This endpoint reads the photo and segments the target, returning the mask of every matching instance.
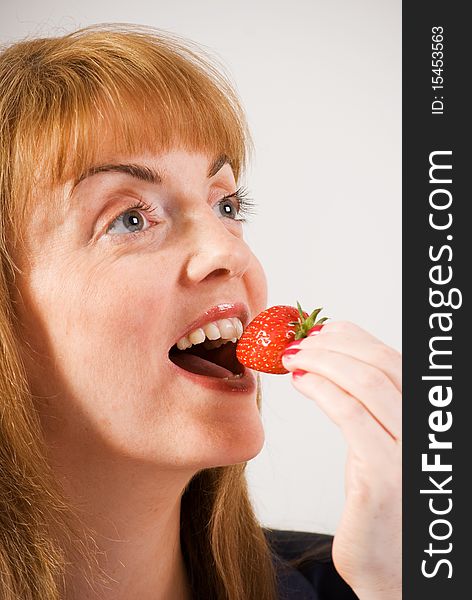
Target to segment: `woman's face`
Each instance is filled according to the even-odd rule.
[[[254,391],[235,390],[220,381],[219,388],[205,385],[209,379],[193,378],[169,360],[168,351],[191,325],[211,307],[242,302],[248,310],[246,323],[267,305],[266,281],[261,265],[243,240],[242,224],[237,222],[237,200],[222,203],[218,201],[237,190],[230,164],[214,165],[213,173],[208,172],[216,157],[177,149],[161,155],[109,156],[78,183],[51,190],[37,190],[36,201],[25,235],[26,252],[18,259],[24,274],[17,284],[22,297],[18,307],[26,345],[25,360],[48,444],[66,457],[122,457],[153,463],[162,468],[199,468],[241,462],[258,454],[264,439]]]

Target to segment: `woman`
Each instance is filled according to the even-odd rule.
[[[296,389],[316,402],[341,428],[349,444],[346,506],[333,543],[334,566],[326,560],[331,540],[325,536],[264,530],[256,520],[248,496],[244,473],[245,462],[258,454],[263,444],[258,381],[250,370],[236,378],[178,349],[202,327],[210,339],[239,337],[243,327],[267,305],[266,283],[262,267],[243,240],[242,219],[250,204],[238,186],[251,143],[243,112],[230,85],[201,51],[171,35],[145,28],[91,27],[62,37],[27,41],[10,46],[0,55],[1,199],[1,459],[0,595],[2,599],[188,599],[271,600],[278,598],[351,598],[387,600],[400,598],[400,356],[354,324],[332,321],[283,359]]]

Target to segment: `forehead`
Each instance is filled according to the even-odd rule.
[[[110,132],[97,130],[93,136],[84,136],[78,144],[81,149],[77,153],[75,144],[70,150],[69,160],[63,164],[62,177],[52,177],[51,181],[55,183],[65,183],[72,180],[75,185],[87,178],[99,173],[120,171],[152,183],[162,183],[166,176],[167,165],[182,157],[195,163],[197,160],[206,166],[209,177],[213,175],[226,163],[233,167],[233,163],[225,150],[212,143],[203,143],[196,140],[189,141],[180,139],[176,136],[162,139],[162,134],[137,130],[126,136],[120,131],[118,126],[118,131]]]

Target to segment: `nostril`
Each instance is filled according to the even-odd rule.
[[[186,283],[197,283],[206,280],[213,280],[214,276],[220,279],[227,279],[241,277],[250,266],[252,254],[243,240],[237,239],[229,232],[226,229],[226,236],[231,236],[233,241],[225,240],[211,239],[205,238],[205,244],[200,249],[192,253],[187,259],[183,266],[182,276]]]
[[[197,264],[196,262],[187,269],[186,276],[189,281],[194,282],[198,282],[206,280],[212,280],[215,278],[230,278],[233,269],[219,266],[227,261],[218,261],[218,266],[206,264],[204,262]]]
[[[214,277],[224,275],[228,275],[230,274],[230,270],[225,268],[220,268],[216,269],[209,274],[209,277]]]

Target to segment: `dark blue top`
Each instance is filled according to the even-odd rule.
[[[340,576],[335,569],[331,557],[332,536],[308,532],[302,532],[286,530],[277,530],[265,528],[264,532],[271,546],[277,577],[279,600],[359,600],[351,588]],[[297,563],[291,566],[290,561],[296,559]]]

